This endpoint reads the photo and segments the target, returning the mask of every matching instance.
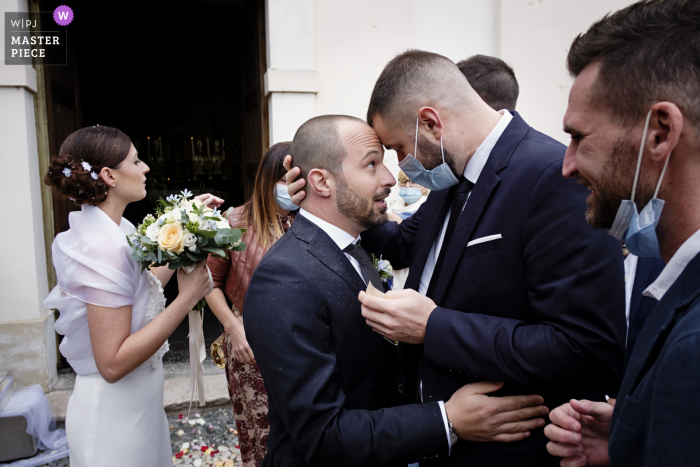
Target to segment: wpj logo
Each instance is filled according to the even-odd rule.
[[[5,12],[5,65],[67,65],[67,28],[61,27],[70,24],[73,20],[74,14],[71,8],[64,5],[51,12]]]

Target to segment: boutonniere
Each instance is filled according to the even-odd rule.
[[[383,260],[381,256],[378,259],[373,253],[371,254],[374,266],[377,270],[379,272],[380,278],[383,282],[387,282],[393,278],[393,268],[388,260]]]

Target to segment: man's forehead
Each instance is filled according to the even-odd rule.
[[[361,148],[369,148],[375,146],[381,146],[381,142],[376,132],[369,125],[358,122],[347,122],[340,125],[339,130],[340,131],[342,144],[348,148],[358,147]]]
[[[599,114],[600,106],[595,103],[593,99],[594,94],[593,89],[595,83],[598,75],[599,64],[592,64],[585,68],[576,78],[570,90],[567,109],[564,116],[564,127],[565,131],[573,130],[580,131],[577,127],[587,123],[592,118],[593,114]]]
[[[394,129],[390,130],[386,123],[378,113],[373,119],[373,126],[377,134],[381,144],[385,147],[391,148],[399,143],[395,140],[401,136],[402,132],[398,132]]]

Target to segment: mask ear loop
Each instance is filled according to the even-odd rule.
[[[416,122],[416,133],[415,137],[414,156],[417,160],[417,143],[418,135],[419,121],[419,117],[417,117]]]
[[[654,193],[653,198],[657,198],[658,193],[668,164],[670,159],[670,153],[665,163]]]
[[[443,144],[443,140],[441,136],[440,143],[441,147],[442,161],[443,165],[445,162],[444,155]]]
[[[641,167],[641,163],[649,124],[652,110],[650,110],[647,115],[643,132],[643,135],[640,147],[636,169],[635,174],[632,191],[631,197],[631,201],[634,203],[635,194]],[[658,185],[657,187],[657,193],[658,191]],[[665,172],[665,166],[664,169]]]

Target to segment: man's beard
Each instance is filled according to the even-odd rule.
[[[347,217],[366,229],[382,226],[387,222],[388,218],[386,213],[387,207],[382,208],[378,214],[374,209],[374,202],[389,195],[390,189],[386,188],[368,200],[348,185],[343,175],[339,175],[336,179],[336,204],[340,213]]]
[[[587,198],[586,222],[592,227],[598,229],[608,229],[612,227],[621,203],[625,199],[630,199],[638,152],[639,148],[634,145],[628,138],[624,136],[613,147],[603,167],[601,178],[597,182],[594,198]],[[650,200],[653,187],[640,176],[638,183],[635,201],[637,205],[643,205]],[[579,172],[575,177],[579,183],[586,180]]]
[[[434,169],[443,163],[442,152],[441,154],[440,146],[432,143],[426,136],[419,134],[417,155],[413,155],[418,159],[426,170],[432,170]],[[457,173],[454,155],[445,148],[443,148],[444,152],[444,160],[450,168],[453,173],[456,177],[460,177],[462,175]]]

